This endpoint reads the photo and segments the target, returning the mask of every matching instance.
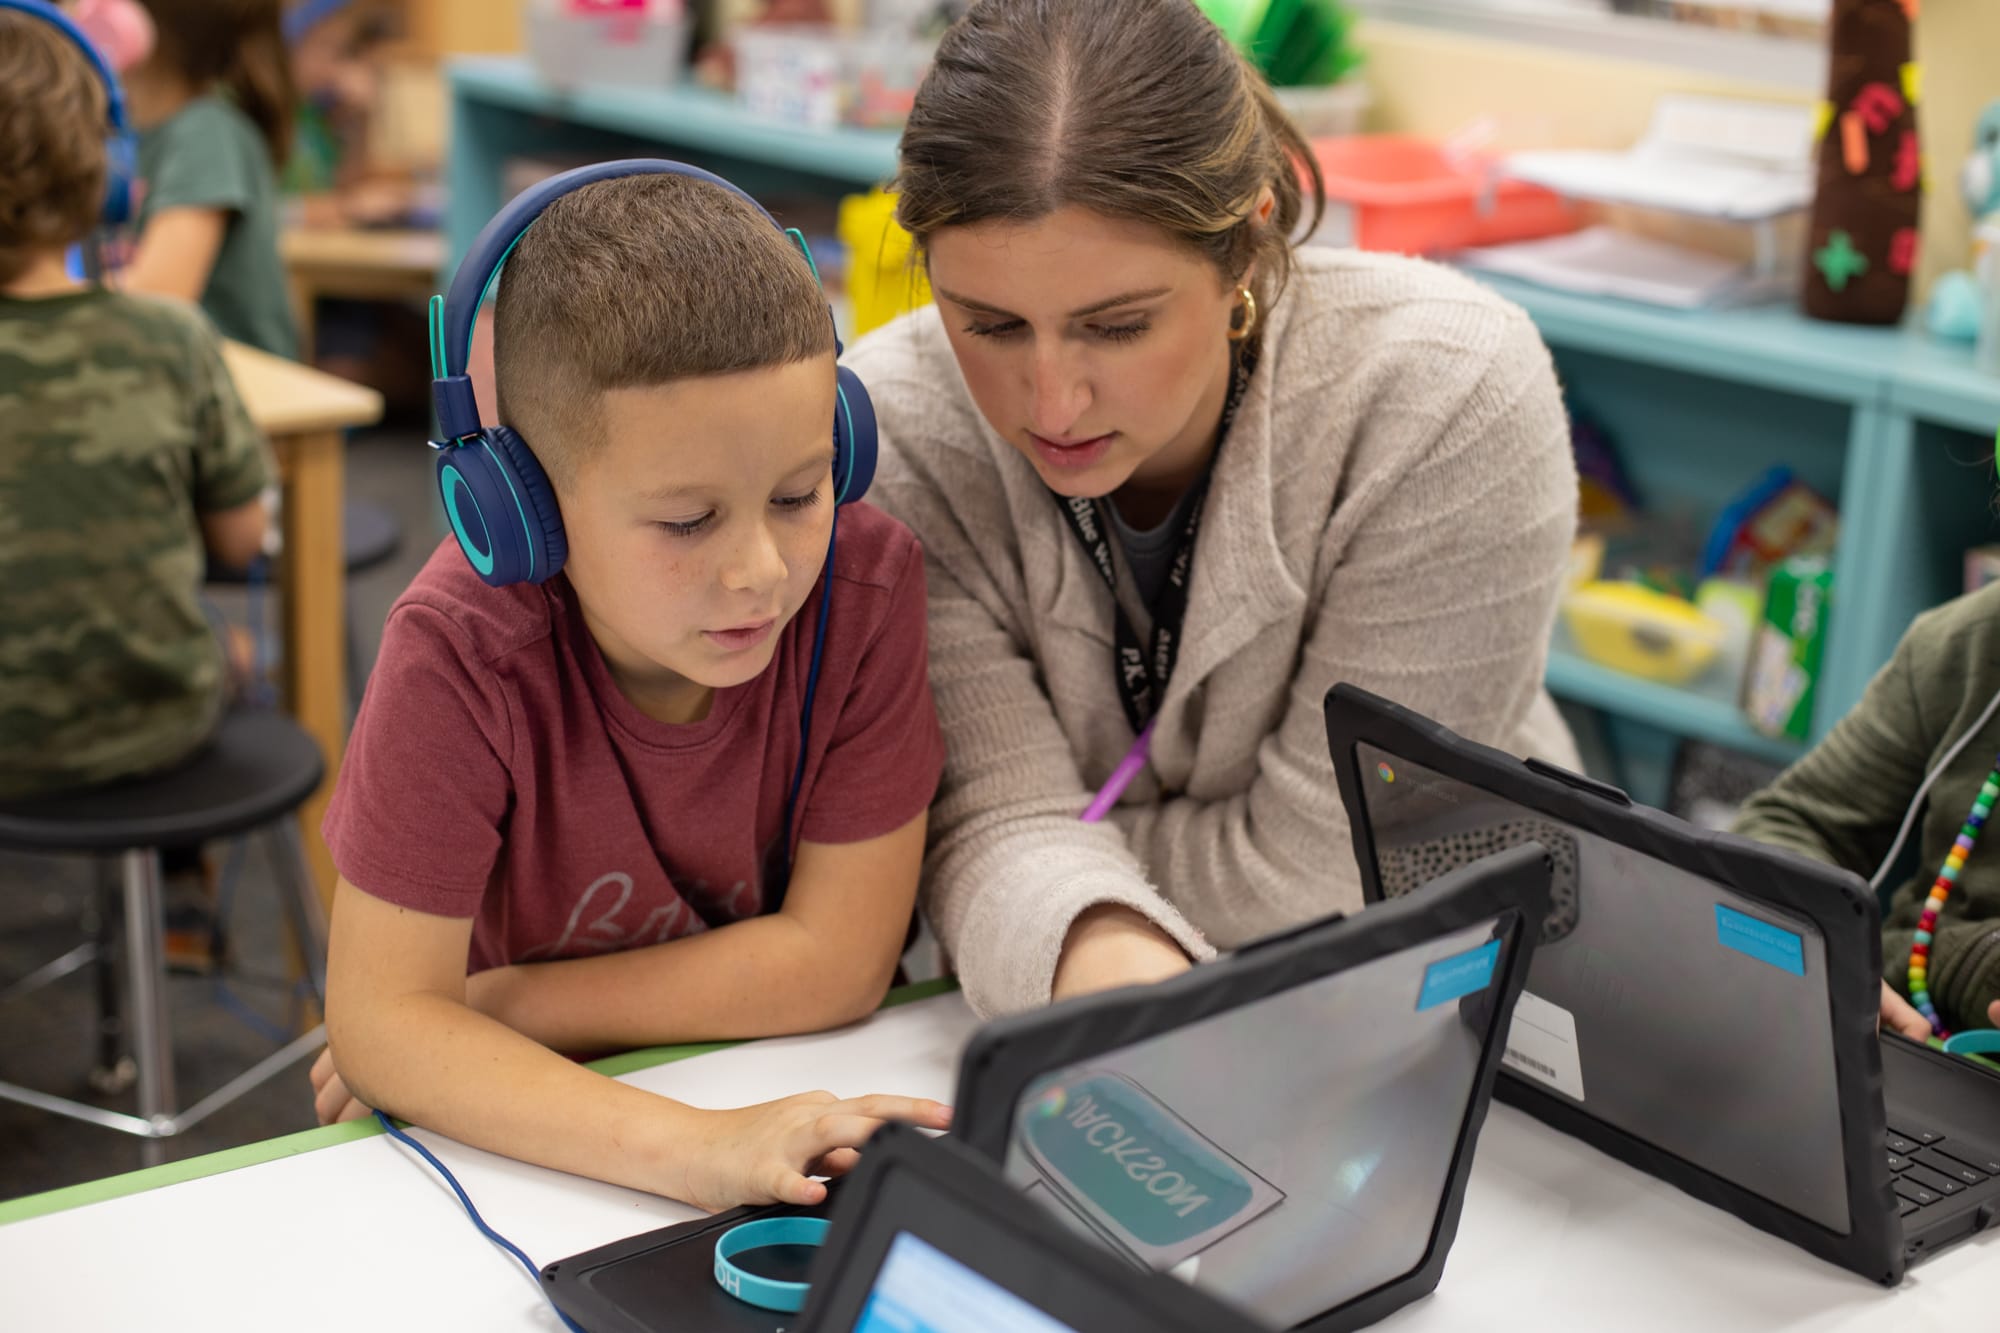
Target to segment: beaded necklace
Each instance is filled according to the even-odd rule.
[[[1931,889],[1916,930],[1909,963],[1908,978],[1911,1000],[1940,1039],[1951,1035],[1938,1015],[1927,989],[1928,955],[1940,910],[1963,869],[1996,802],[2000,800],[2000,757],[1996,757],[1994,766],[1984,783]]]

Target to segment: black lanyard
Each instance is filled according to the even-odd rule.
[[[1150,610],[1154,623],[1149,653],[1141,648],[1138,635],[1117,596],[1109,519],[1101,507],[1109,501],[1091,498],[1054,496],[1060,512],[1111,591],[1115,620],[1114,675],[1128,721],[1135,735],[1154,717],[1177,660],[1188,601],[1195,548],[1214,460],[1188,501],[1166,581]],[[1245,347],[1233,357],[1230,388],[1217,431],[1217,452],[1226,437],[1256,366],[1255,347]]]

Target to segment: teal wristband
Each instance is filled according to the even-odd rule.
[[[732,1262],[733,1257],[746,1251],[780,1245],[822,1246],[830,1224],[826,1219],[802,1216],[785,1216],[747,1222],[722,1233],[715,1246],[714,1274],[717,1284],[734,1298],[759,1308],[782,1313],[796,1313],[802,1309],[811,1284],[771,1280],[746,1272]]]
[[[1990,1055],[2000,1051],[2000,1030],[1980,1029],[1959,1032],[1944,1040],[1944,1048],[1948,1053],[1960,1055],[1984,1054]]]

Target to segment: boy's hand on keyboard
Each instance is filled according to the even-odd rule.
[[[1927,1040],[1931,1034],[1929,1022],[1885,980],[1882,984],[1879,1018],[1879,1027],[1920,1042]]]
[[[842,1174],[858,1160],[857,1152],[886,1119],[903,1121],[925,1129],[945,1130],[951,1122],[951,1109],[932,1100],[880,1095],[841,1100],[826,1092],[813,1092],[733,1110],[696,1112],[694,1141],[684,1145],[684,1182],[666,1193],[712,1212],[742,1204],[784,1203],[813,1206],[826,1198],[826,1186],[809,1176]]]

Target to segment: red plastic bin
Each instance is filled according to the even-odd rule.
[[[1538,238],[1575,230],[1582,222],[1575,209],[1566,199],[1540,186],[1503,179],[1491,181],[1476,166],[1456,167],[1431,140],[1382,133],[1313,140],[1312,148],[1325,180],[1329,214],[1346,209],[1353,243],[1359,249],[1424,254]]]

